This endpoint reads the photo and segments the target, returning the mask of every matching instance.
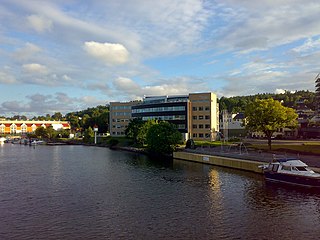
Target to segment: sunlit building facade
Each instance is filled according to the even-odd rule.
[[[64,129],[70,130],[70,123],[67,121],[41,121],[35,120],[37,121],[29,120],[0,120],[0,134],[4,135],[5,134],[25,134],[34,132],[38,127],[42,127],[46,128],[51,127],[55,130]]]
[[[157,96],[148,96],[143,98],[143,101],[127,102],[118,102],[110,103],[110,136],[125,136],[125,130],[131,118],[140,118],[145,121],[150,120],[154,120],[167,121],[174,124],[183,136],[183,139],[186,140],[191,138],[195,140],[203,140],[212,141],[216,139],[216,135],[219,130],[219,111],[216,94],[210,92],[206,93],[191,93],[187,95]]]

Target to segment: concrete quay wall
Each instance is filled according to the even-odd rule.
[[[257,166],[259,166],[267,163],[263,162],[255,161],[240,159],[232,158],[219,156],[209,155],[196,153],[184,152],[174,152],[173,154],[173,158],[189,161],[202,163],[231,168],[249,171],[258,173],[262,173],[262,169]]]

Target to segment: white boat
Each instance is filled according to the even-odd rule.
[[[45,144],[45,141],[39,140],[32,140],[30,143],[30,145],[41,145]]]
[[[270,163],[260,166],[263,170],[264,175],[266,180],[270,181],[286,183],[291,184],[304,186],[311,187],[320,187],[320,174],[315,172],[309,168],[307,164],[296,158],[286,158],[276,159],[274,158]]]

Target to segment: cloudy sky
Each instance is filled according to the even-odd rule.
[[[137,99],[147,95],[165,95],[186,94],[190,92],[215,92],[219,96],[234,96],[298,90],[307,90],[314,91],[314,78],[320,70],[319,62],[320,54],[320,1],[300,0],[165,0],[158,1],[148,0],[48,0],[44,1],[22,0],[0,0],[0,116],[11,116],[17,114],[31,116],[77,111],[114,101],[125,101]]]

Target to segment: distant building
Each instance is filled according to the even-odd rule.
[[[223,135],[226,140],[230,139],[231,138],[244,137],[247,135],[247,131],[245,128],[244,121],[245,123],[245,118],[244,113],[229,113],[225,110],[221,112],[219,124],[220,126],[220,131]]]
[[[46,128],[49,127],[53,127],[54,130],[65,129],[69,130],[71,127],[70,128],[70,123],[67,121],[47,121],[19,120],[0,120],[0,134],[22,134],[31,133],[35,131],[38,127],[42,127]]]

